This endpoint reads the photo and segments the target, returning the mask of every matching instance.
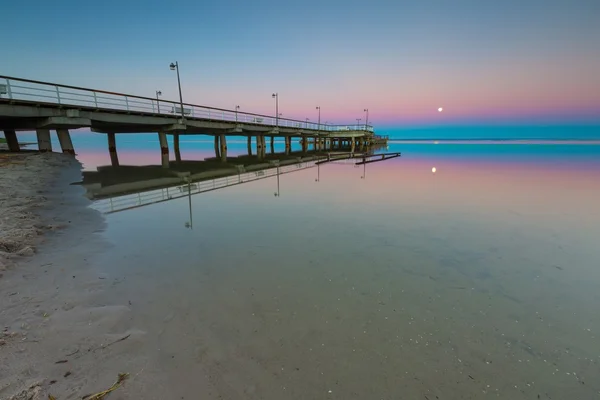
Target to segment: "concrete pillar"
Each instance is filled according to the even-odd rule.
[[[302,137],[302,144],[301,142],[302,148],[302,152],[305,153],[307,152],[309,139],[308,137],[304,137],[303,139]]]
[[[109,133],[107,134],[108,142],[108,147],[111,160],[111,165],[114,167],[119,166],[119,162],[118,157],[116,146],[116,140],[115,133]]]
[[[263,149],[263,143],[262,138],[264,138],[265,137],[257,136],[256,135],[257,151],[257,155],[259,159],[260,159],[264,158]]]
[[[351,141],[351,152],[353,153],[355,152],[355,148],[356,142],[354,138],[352,138]]]
[[[63,153],[70,154],[74,155],[75,154],[73,146],[70,135],[68,129],[57,129],[56,131],[58,136],[59,142]]]
[[[266,157],[266,137],[261,135],[262,145],[263,158]]]
[[[52,150],[51,138],[49,129],[37,129],[36,132],[38,144],[38,150],[41,152],[51,152]]]
[[[290,154],[291,150],[291,137],[287,136],[285,138],[285,154],[288,155]]]
[[[214,146],[215,156],[216,158],[220,158],[220,149],[219,140],[219,136],[215,135],[214,138]]]
[[[164,168],[168,168],[169,166],[169,151],[167,139],[166,135],[163,131],[158,133],[161,150],[161,159],[162,167]]]
[[[275,153],[274,146],[274,138],[272,135],[270,138],[270,150],[271,154],[274,154]]]
[[[4,134],[6,139],[9,150],[9,151],[14,152],[18,152],[20,151],[20,147],[17,139],[16,132],[15,130],[4,130]]]
[[[181,162],[180,144],[180,140],[179,134],[174,134],[173,136],[174,148],[175,158],[177,162]]]
[[[252,154],[252,138],[253,137],[249,136],[247,138],[247,145],[248,155],[251,156]]]
[[[225,134],[221,134],[220,137],[220,144],[221,160],[222,162],[226,162],[227,160],[227,147],[226,136]]]

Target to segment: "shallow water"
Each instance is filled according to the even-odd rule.
[[[134,303],[133,324],[144,331],[165,375],[185,381],[185,394],[194,393],[209,382],[212,398],[301,399],[445,399],[499,397],[510,399],[600,398],[600,318],[598,313],[600,278],[600,146],[576,144],[441,144],[393,143],[388,151],[403,151],[403,158],[358,167],[345,163],[311,168],[280,176],[280,197],[274,177],[107,215],[106,237],[112,248],[96,261],[96,268],[116,279],[111,295],[115,304]],[[156,164],[160,157],[155,143],[138,152],[121,145],[121,164]],[[212,154],[212,142],[182,142],[183,158],[199,160]],[[88,171],[108,161],[108,155],[101,149],[78,153]],[[230,142],[230,155],[245,150],[245,141]]]

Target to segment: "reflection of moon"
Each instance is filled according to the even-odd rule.
[[[436,173],[437,170],[436,167],[433,167],[432,169],[432,173]]]
[[[442,112],[443,111],[443,107],[439,107],[438,110],[438,112]]]

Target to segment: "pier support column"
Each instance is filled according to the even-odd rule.
[[[4,130],[4,133],[9,150],[9,151],[14,152],[18,152],[20,151],[20,147],[17,139],[16,132],[15,130]]]
[[[108,142],[108,147],[111,161],[111,165],[114,167],[119,166],[119,162],[118,157],[116,146],[116,137],[115,133],[109,133],[107,134]]]
[[[355,151],[356,142],[355,138],[352,138],[351,141],[351,153],[354,153]]]
[[[63,153],[74,155],[75,155],[74,149],[68,129],[58,129],[56,130],[60,145]]]
[[[252,138],[253,137],[249,136],[247,138],[247,145],[248,155],[251,156],[252,156]]]
[[[257,150],[257,155],[259,159],[260,159],[264,158],[263,149],[263,143],[262,138],[263,140],[264,136],[256,136]]]
[[[291,138],[290,136],[286,136],[285,139],[285,154],[288,155],[290,154],[291,148]]]
[[[50,134],[50,130],[48,129],[36,129],[36,133],[38,144],[38,150],[41,152],[50,152],[52,151],[52,147]]]
[[[159,137],[159,141],[161,149],[161,163],[163,168],[168,168],[169,166],[169,151],[166,133],[162,132],[157,133]]]
[[[220,158],[220,153],[219,140],[219,136],[215,135],[214,138],[214,144],[215,156],[216,158]]]
[[[274,154],[275,153],[274,146],[274,138],[272,135],[270,138],[270,150],[271,154]]]
[[[225,134],[221,134],[220,137],[220,144],[221,160],[222,162],[226,162],[227,160],[227,147],[226,136]]]
[[[302,148],[302,152],[305,153],[307,152],[309,139],[308,137],[305,137],[301,139],[303,141],[301,142]]]
[[[181,162],[180,144],[180,140],[179,134],[173,134],[174,149],[175,157],[175,158],[177,162]]]

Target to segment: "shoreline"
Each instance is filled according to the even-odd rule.
[[[80,180],[82,167],[79,161],[71,156],[55,153],[0,153],[0,253],[0,304],[0,400],[47,400],[51,394],[59,400],[67,398],[81,398],[82,394],[97,392],[96,388],[115,378],[118,372],[110,368],[110,379],[101,379],[102,360],[106,355],[95,354],[75,363],[75,357],[82,356],[84,348],[95,348],[111,341],[110,327],[121,318],[125,309],[113,306],[98,306],[98,299],[105,298],[107,279],[92,268],[90,260],[109,246],[97,233],[104,229],[104,220],[100,213],[88,207],[90,201],[84,197],[82,187],[70,184]]]

